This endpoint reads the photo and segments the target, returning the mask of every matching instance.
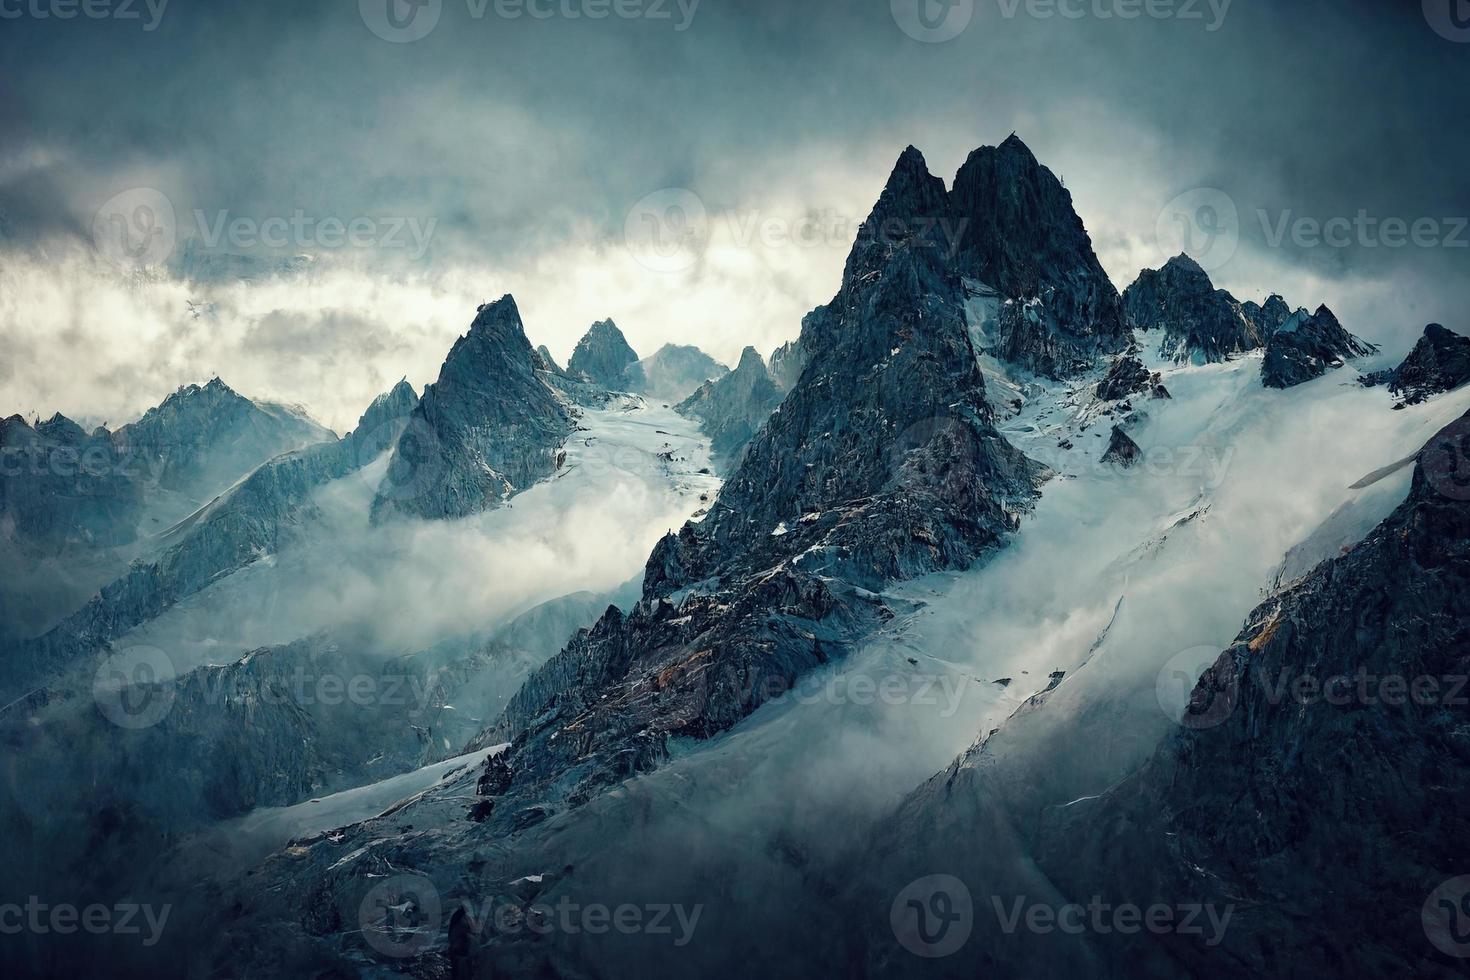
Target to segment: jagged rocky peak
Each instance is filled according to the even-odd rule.
[[[770,377],[763,360],[754,347],[746,346],[736,369],[715,380],[705,382],[686,399],[674,407],[677,412],[700,420],[702,430],[710,437],[713,452],[721,469],[727,471],[739,457],[745,446],[781,401],[782,393]]]
[[[52,441],[71,446],[82,445],[89,437],[79,424],[58,412],[49,419],[38,424],[35,431],[44,438]]]
[[[1125,468],[1130,467],[1140,459],[1142,455],[1141,449],[1135,441],[1127,435],[1121,426],[1114,424],[1112,428],[1109,444],[1100,460],[1105,463],[1116,463]]]
[[[1162,385],[1160,372],[1149,372],[1140,359],[1132,354],[1127,354],[1116,359],[1095,389],[1096,396],[1102,401],[1115,401],[1128,398],[1135,394],[1147,394],[1154,398],[1171,398],[1168,390]]]
[[[623,334],[611,319],[604,319],[593,324],[577,344],[567,366],[567,372],[608,389],[621,390],[627,386],[626,372],[629,366],[638,360],[638,356],[627,342]]]
[[[995,291],[1001,302],[991,349],[997,356],[1043,375],[1065,378],[1092,367],[1099,356],[1120,353],[1130,342],[1117,291],[1099,263],[1084,225],[1061,181],[1014,134],[998,147],[982,147],[972,152],[956,174],[950,197],[952,226],[956,239],[955,270]]]
[[[1287,388],[1323,375],[1330,369],[1341,368],[1346,359],[1375,353],[1377,348],[1346,331],[1329,308],[1322,304],[1314,314],[1303,308],[1293,314],[1268,338],[1262,369],[1262,384],[1271,388]]]
[[[916,245],[935,250],[940,256],[952,253],[953,243],[945,240],[950,228],[950,204],[943,181],[931,174],[921,153],[910,144],[899,156],[878,198],[861,228],[845,264],[844,283],[853,282],[876,273],[899,247]]]
[[[354,429],[343,441],[349,444],[358,463],[366,463],[396,442],[419,400],[413,387],[404,377],[389,391],[378,396],[363,413]]]
[[[1262,346],[1265,336],[1255,321],[1227,290],[1215,288],[1206,271],[1187,255],[1180,253],[1158,270],[1145,269],[1123,295],[1123,308],[1131,327],[1146,331],[1161,330],[1160,354],[1177,362],[1212,363]],[[1284,304],[1277,296],[1267,302],[1274,315],[1276,307],[1271,300]]]
[[[1258,304],[1253,301],[1245,301],[1242,305],[1242,309],[1249,321],[1255,326],[1263,341],[1278,329],[1291,315],[1292,309],[1280,294],[1272,293],[1263,304]]]
[[[1470,339],[1432,322],[1401,364],[1393,369],[1377,372],[1362,379],[1366,385],[1388,384],[1391,391],[1403,398],[1402,404],[1417,404],[1434,395],[1455,389],[1470,381]]]
[[[729,368],[715,360],[696,346],[666,343],[653,354],[627,366],[625,376],[629,390],[654,398],[677,402],[686,398],[704,383],[720,378],[729,372]]]
[[[537,347],[535,351],[537,358],[539,358],[538,369],[546,371],[558,376],[565,375],[565,372],[557,363],[548,348],[543,344]]]
[[[784,392],[793,388],[806,364],[806,355],[798,340],[792,340],[774,349],[768,360],[768,370],[774,383]]]
[[[469,331],[452,346],[435,383],[427,386],[396,444],[392,461],[372,507],[374,521],[395,512],[430,519],[461,517],[488,509],[550,474],[557,466],[557,451],[573,427],[567,407],[536,372],[536,360],[513,298],[509,295],[480,307]]]

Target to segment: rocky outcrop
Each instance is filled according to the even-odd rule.
[[[721,378],[729,373],[729,368],[716,361],[697,347],[690,345],[665,344],[652,355],[628,365],[624,373],[628,390],[656,400],[677,402],[686,398],[704,383]]]
[[[1115,463],[1125,468],[1130,467],[1142,457],[1142,451],[1135,441],[1130,438],[1121,427],[1115,424],[1112,428],[1109,444],[1100,460],[1105,463]]]
[[[1429,324],[1411,352],[1398,367],[1368,375],[1361,379],[1365,385],[1387,384],[1393,393],[1402,398],[1401,404],[1417,404],[1437,394],[1452,390],[1470,381],[1470,339],[1455,333],[1438,324]]]
[[[627,390],[629,379],[626,372],[639,359],[611,318],[594,323],[578,342],[568,363],[567,370],[570,374],[610,390]]]
[[[558,365],[548,348],[544,344],[538,346],[535,351],[537,359],[537,370],[544,371],[557,376],[566,376],[566,371]]]
[[[699,420],[702,430],[711,438],[711,447],[717,463],[726,471],[738,460],[745,446],[782,400],[782,393],[771,379],[759,354],[753,347],[746,347],[735,370],[714,381],[706,382],[674,408],[679,413]]]
[[[1122,304],[1130,325],[1144,331],[1161,330],[1160,355],[1178,362],[1211,363],[1225,360],[1229,356],[1260,348],[1265,336],[1259,325],[1276,314],[1279,296],[1267,301],[1271,314],[1257,313],[1254,321],[1228,291],[1214,288],[1206,272],[1189,256],[1181,254],[1171,258],[1160,270],[1145,269],[1123,293]]]
[[[1377,348],[1347,332],[1324,304],[1311,314],[1304,309],[1299,310],[1286,320],[1269,338],[1262,367],[1262,383],[1269,388],[1287,388],[1323,375],[1330,369],[1340,368],[1348,358],[1373,354]]]
[[[1248,300],[1241,304],[1242,310],[1263,340],[1273,334],[1291,315],[1292,311],[1281,295],[1272,293],[1263,304],[1258,304],[1253,301]]]
[[[104,428],[89,436],[77,424],[59,414],[33,427],[18,415],[0,421],[0,522],[9,545],[39,556],[75,548],[113,547],[134,540],[144,493],[149,484],[149,471],[118,451]]]
[[[1130,340],[1118,293],[1097,260],[1082,221],[1073,208],[1071,197],[1053,173],[1039,163],[1020,139],[1013,135],[997,147],[982,147],[972,152],[957,173],[944,211],[926,212],[948,215],[953,235],[939,244],[954,250],[953,270],[993,289],[1001,301],[991,353],[1044,376],[1063,378],[1091,368],[1100,357],[1122,352]]]
[[[1107,373],[1094,390],[1098,400],[1109,401],[1123,400],[1137,394],[1145,394],[1154,398],[1170,398],[1169,392],[1162,384],[1160,372],[1149,372],[1136,356],[1126,355],[1114,361]]]
[[[798,340],[792,340],[773,350],[768,361],[767,368],[772,380],[783,393],[795,386],[805,366],[806,358]]]
[[[515,301],[508,295],[481,307],[467,334],[454,343],[434,384],[428,385],[396,444],[388,470],[372,507],[374,522],[395,514],[431,519],[459,518],[492,508],[556,470],[557,451],[574,426],[568,407],[537,370],[539,361],[528,342]]]

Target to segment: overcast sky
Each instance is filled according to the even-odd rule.
[[[801,315],[834,294],[847,247],[900,151],[912,142],[947,182],[970,149],[1018,133],[1070,189],[1105,267],[1120,288],[1179,249],[1184,230],[1218,284],[1247,299],[1280,290],[1293,305],[1331,304],[1349,328],[1400,353],[1430,319],[1469,331],[1470,211],[1470,42],[1444,1],[1124,0],[801,0],[417,0],[225,3],[92,0],[66,20],[66,0],[0,0],[0,414],[56,411],[119,424],[182,384],[217,373],[243,392],[301,403],[340,432],[373,394],[405,375],[421,387],[482,301],[513,292],[532,338],[563,358],[592,320],[611,315],[642,354],[667,341],[697,344],[732,364],[747,342],[764,351],[797,334]],[[667,250],[681,215],[701,245]],[[179,280],[223,267],[220,282]],[[227,272],[245,267],[258,276],[242,285]]]

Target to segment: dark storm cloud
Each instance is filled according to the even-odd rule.
[[[1470,46],[1437,34],[1420,4],[1232,0],[922,0],[931,19],[970,11],[964,30],[942,43],[920,43],[900,29],[904,0],[735,3],[728,0],[442,0],[435,26],[419,41],[389,43],[366,23],[389,0],[225,3],[169,0],[151,31],[143,19],[35,17],[55,0],[0,0],[0,55],[6,66],[0,109],[0,227],[11,245],[29,246],[56,234],[88,235],[97,206],[127,187],[158,186],[176,206],[181,236],[199,233],[196,214],[248,219],[433,220],[424,263],[528,264],[571,241],[619,249],[630,205],[659,187],[691,187],[713,212],[760,208],[779,190],[863,215],[902,145],[916,143],[946,180],[973,146],[1001,141],[1013,128],[1066,180],[1118,286],[1163,257],[1151,236],[1162,204],[1196,187],[1222,190],[1236,208],[1241,253],[1215,277],[1245,292],[1270,286],[1269,266],[1325,280],[1412,281],[1416,311],[1452,322],[1470,296],[1464,276],[1470,249],[1456,246],[1454,220],[1470,214],[1464,97],[1470,77]],[[768,287],[808,306],[829,297],[837,281],[810,282],[806,271],[763,259]],[[1435,237],[1395,246],[1365,239],[1359,218],[1438,221]],[[409,250],[368,249],[369,261],[414,262]],[[1346,239],[1310,234],[1332,220],[1353,222]],[[692,271],[694,284],[719,272],[704,262]],[[313,251],[309,236],[280,250]]]

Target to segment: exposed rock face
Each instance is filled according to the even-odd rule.
[[[567,367],[568,372],[610,390],[626,390],[628,384],[627,369],[639,359],[611,318],[594,323],[576,345]]]
[[[719,379],[729,373],[729,369],[712,358],[696,346],[665,344],[652,355],[628,366],[624,372],[628,390],[659,400],[677,402],[684,399],[706,382]]]
[[[1417,404],[1436,394],[1452,390],[1470,381],[1470,339],[1455,333],[1438,324],[1429,324],[1411,352],[1397,368],[1367,376],[1362,380],[1366,384],[1388,384],[1392,392],[1402,397],[1405,404]]]
[[[1091,367],[1100,356],[1118,353],[1128,346],[1129,337],[1118,293],[1098,262],[1082,222],[1073,208],[1070,195],[1051,171],[1039,163],[1022,141],[1013,135],[999,146],[974,150],[957,173],[948,200],[953,239],[955,270],[994,289],[1001,300],[993,351],[997,356],[1049,377],[1068,377]],[[929,194],[943,196],[941,184]],[[929,201],[920,200],[920,214]]]
[[[0,422],[0,523],[11,546],[48,554],[71,547],[108,547],[127,543],[135,537],[139,509],[148,474],[144,468],[119,454],[105,429],[90,437],[75,423],[59,414],[33,428],[18,414]]]
[[[1262,369],[1262,383],[1269,388],[1287,388],[1323,375],[1329,370],[1341,367],[1345,359],[1374,353],[1376,348],[1347,332],[1324,304],[1313,315],[1301,308],[1269,337]]]
[[[565,370],[558,365],[547,347],[543,344],[538,346],[535,352],[538,358],[537,368],[555,375],[566,375]]]
[[[203,386],[191,385],[180,389],[138,420],[113,432],[113,441],[120,453],[137,459],[147,470],[158,473],[158,486],[204,497],[238,480],[267,458],[314,443],[335,441],[335,434],[312,421],[300,411],[272,403],[253,401],[236,393],[217,377]]]
[[[1242,305],[1242,310],[1263,340],[1267,338],[1278,329],[1291,315],[1292,311],[1281,295],[1272,293],[1263,304],[1258,304],[1253,301],[1245,301]]]
[[[910,796],[873,848],[910,851],[885,863],[871,899],[889,898],[908,881],[941,867],[974,889],[976,930],[957,953],[939,962],[941,976],[974,976],[981,965],[993,976],[1321,976],[1340,968],[1386,976],[1452,976],[1456,968],[1429,943],[1420,914],[1435,887],[1464,870],[1443,842],[1464,839],[1470,818],[1457,802],[1470,792],[1470,709],[1455,688],[1470,669],[1463,611],[1470,596],[1470,494],[1458,442],[1470,420],[1462,417],[1424,448],[1406,501],[1356,546],[1257,607],[1236,640],[1198,680],[1183,725],[1170,725],[1151,758],[1123,744],[1127,713],[1103,701],[1066,700],[1066,687],[1035,697],[1005,724]],[[995,913],[1021,896],[1053,908],[1067,903],[1193,909],[1199,930],[1064,931],[1001,930]],[[906,975],[916,961],[876,927],[864,954],[871,975]]]
[[[1140,447],[1125,433],[1121,427],[1115,424],[1112,428],[1109,444],[1101,459],[1105,463],[1116,463],[1126,468],[1131,466],[1141,458],[1142,454]]]
[[[375,522],[396,513],[432,519],[463,517],[499,505],[502,501],[552,473],[557,465],[556,451],[574,427],[567,407],[537,371],[538,360],[527,339],[515,301],[508,295],[481,307],[467,334],[456,341],[443,364],[438,380],[427,388],[396,445],[392,462],[372,508]]]
[[[1122,400],[1136,394],[1146,393],[1155,398],[1169,398],[1169,394],[1161,383],[1161,375],[1157,372],[1149,372],[1137,357],[1128,355],[1117,359],[1095,389],[1095,393],[1099,399],[1106,401]]]
[[[1189,256],[1182,254],[1170,259],[1160,270],[1143,270],[1135,282],[1124,291],[1122,303],[1130,324],[1144,331],[1161,330],[1160,354],[1177,362],[1211,363],[1225,360],[1229,356],[1262,347],[1265,334],[1229,292],[1215,288],[1204,270]],[[1277,313],[1281,298],[1274,296],[1267,303],[1271,314],[1257,313],[1257,320],[1264,323]]]
[[[485,791],[497,798],[487,824],[513,832],[518,812],[578,805],[611,782],[661,762],[669,735],[707,736],[723,731],[893,614],[866,589],[939,569],[964,567],[998,546],[1032,498],[1042,469],[1009,446],[992,427],[982,379],[964,321],[961,289],[930,229],[913,239],[858,242],[838,296],[804,320],[801,343],[810,358],[799,382],[756,436],[704,520],[665,537],[649,558],[641,601],[626,615],[614,607],[526,683],[498,725],[473,744],[515,740],[501,763],[508,776]],[[911,147],[900,159],[873,215],[907,220],[922,214],[941,188]]]
[[[728,470],[739,458],[745,446],[782,400],[782,394],[770,377],[763,361],[753,347],[745,347],[736,370],[714,381],[706,382],[676,407],[676,411],[699,420],[703,430],[711,439],[712,450],[723,469]]]
[[[806,357],[798,340],[792,340],[773,350],[768,361],[768,371],[772,380],[783,393],[795,386],[806,363]]]

